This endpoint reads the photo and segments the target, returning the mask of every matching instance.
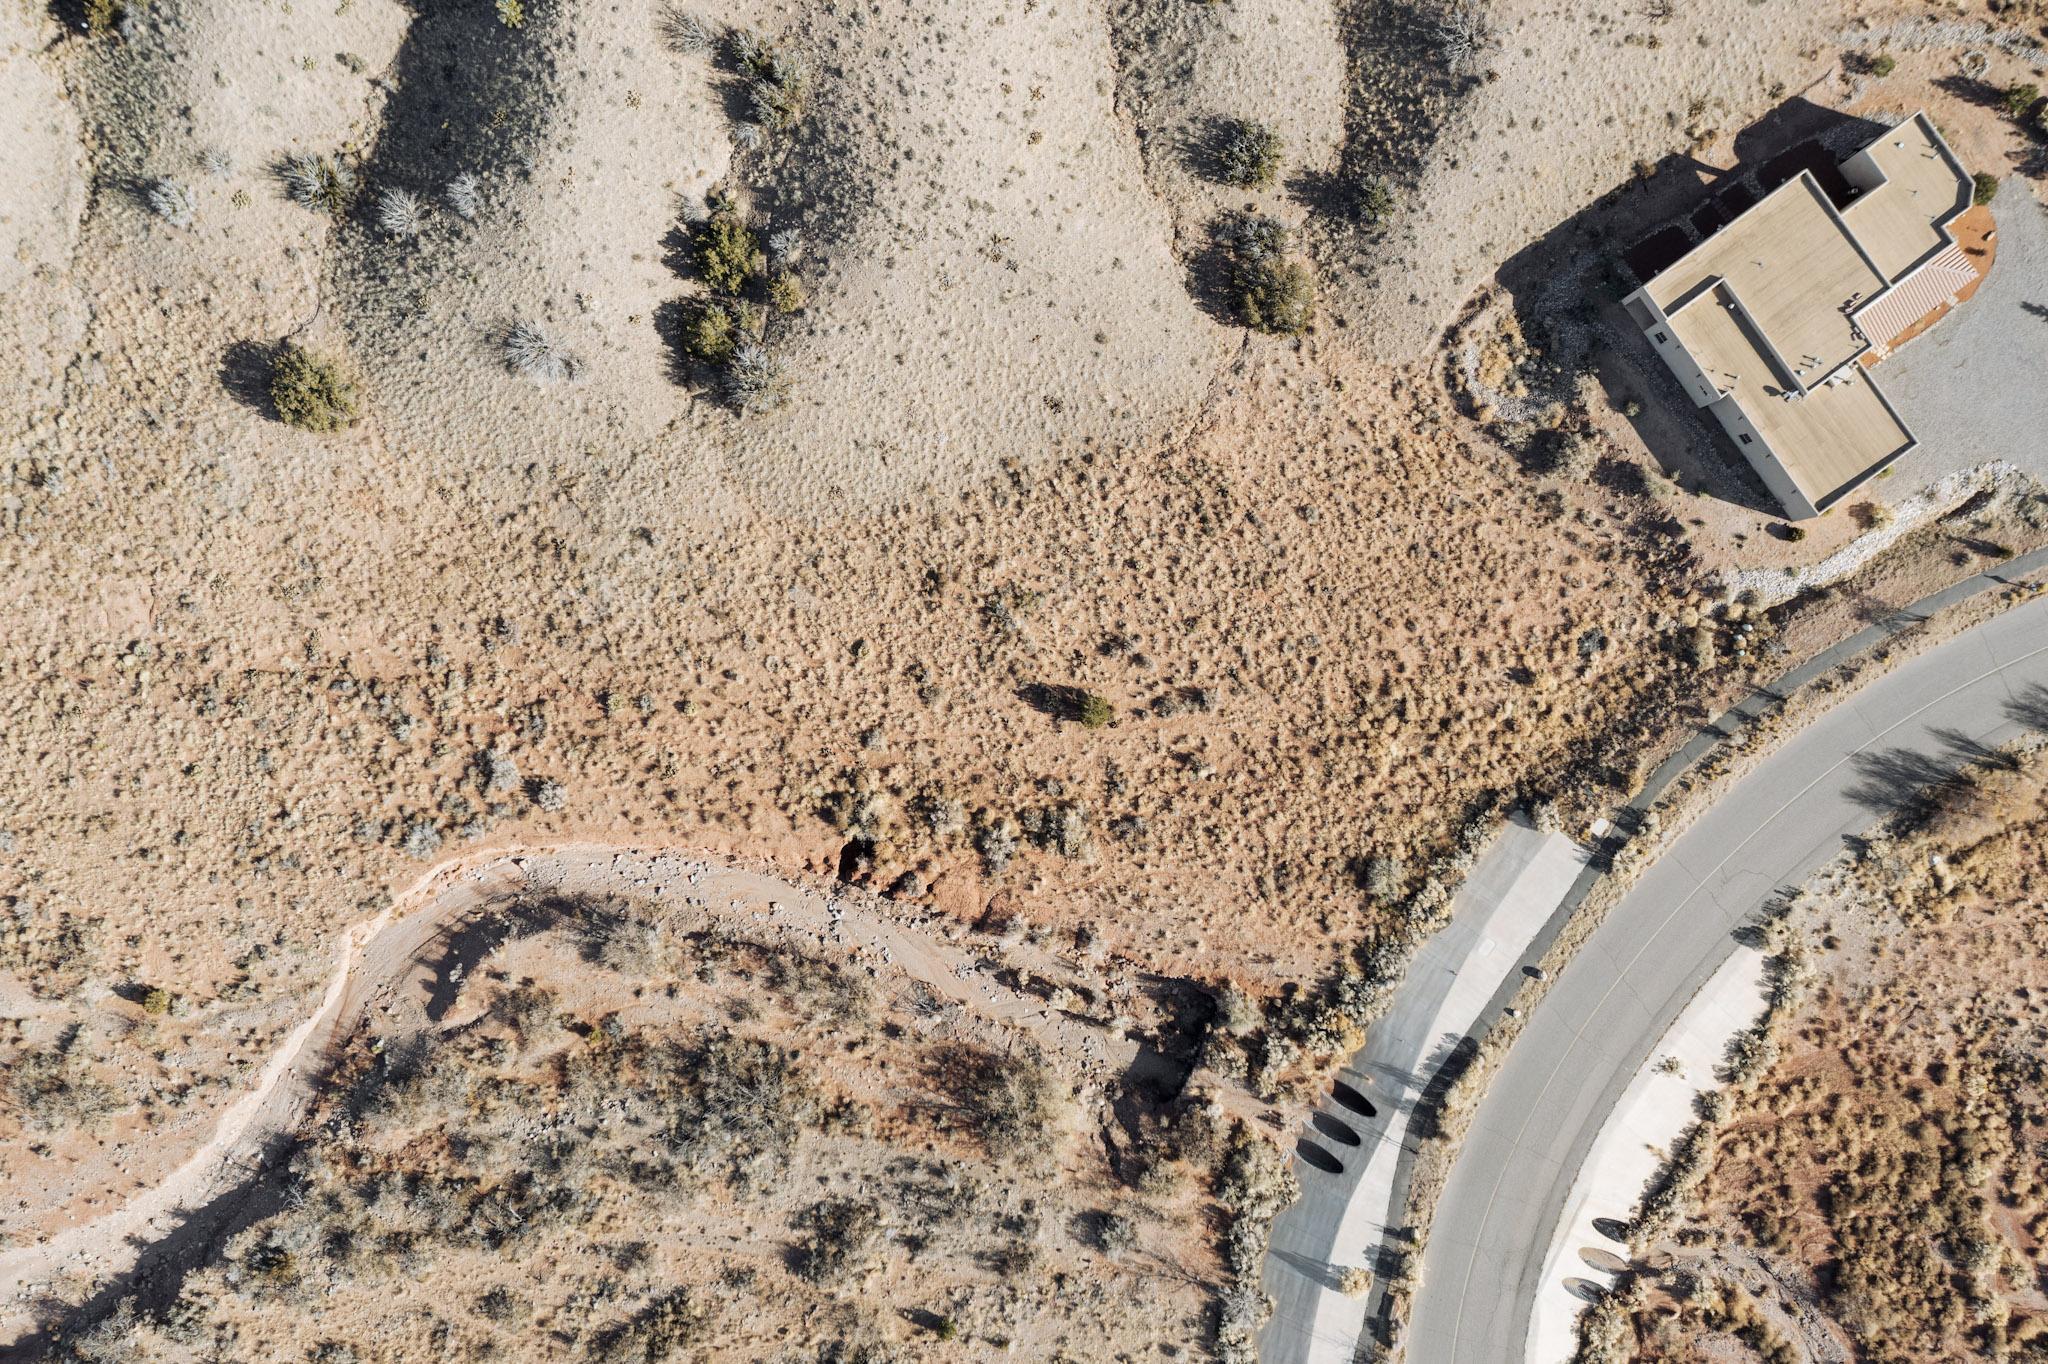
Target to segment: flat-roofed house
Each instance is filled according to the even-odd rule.
[[[1883,357],[1886,345],[1977,277],[1949,233],[1949,224],[1972,203],[1972,181],[1925,114],[1914,114],[1842,163],[1839,207],[1809,169],[1778,187],[1626,298],[1624,307],[1696,403],[1713,413],[1787,512],[1797,519],[1819,515],[1914,447],[1916,439],[1877,386],[1863,360]]]

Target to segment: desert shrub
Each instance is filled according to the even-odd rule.
[[[663,1138],[669,1150],[684,1167],[702,1173],[721,1173],[736,1186],[747,1187],[781,1169],[800,1132],[813,1119],[818,1106],[810,1087],[796,1067],[794,1053],[762,1041],[706,1029],[690,1047],[670,1046],[649,1061],[649,1080],[667,1112]]]
[[[444,198],[450,209],[465,221],[474,220],[480,211],[482,202],[480,179],[472,173],[463,172],[451,179],[444,188]]]
[[[415,238],[426,224],[426,206],[418,196],[404,189],[390,188],[380,194],[376,208],[376,217],[379,227],[386,233],[399,238]]]
[[[766,258],[756,234],[734,213],[720,212],[712,215],[694,234],[692,243],[698,272],[714,291],[737,296],[766,269]]]
[[[1094,1237],[1097,1248],[1109,1259],[1119,1259],[1137,1245],[1137,1228],[1131,1218],[1121,1213],[1109,1212],[1099,1215],[1094,1222]]]
[[[495,11],[501,23],[511,29],[523,28],[526,18],[523,0],[495,0]]]
[[[1041,1144],[1055,1113],[1057,1095],[1052,1071],[1037,1056],[1024,1054],[1002,1055],[965,1047],[953,1048],[943,1060],[946,1073],[939,1078],[948,1086],[980,1142],[994,1156],[1011,1156]]]
[[[476,760],[476,774],[479,786],[485,795],[493,795],[517,789],[521,785],[516,763],[508,751],[494,745],[479,754]]]
[[[838,1026],[867,1021],[872,1010],[872,997],[865,981],[836,965],[801,953],[779,952],[771,957],[766,980],[795,1012],[811,1012]]]
[[[661,33],[669,49],[681,55],[700,55],[710,50],[715,44],[715,31],[708,22],[689,12],[671,8],[665,11],[660,20]]]
[[[598,1333],[588,1353],[594,1364],[660,1364],[700,1338],[708,1315],[705,1308],[694,1301],[686,1290],[677,1288],[658,1295],[626,1321]]]
[[[1384,854],[1375,854],[1366,860],[1362,874],[1363,887],[1367,894],[1376,904],[1389,905],[1399,897],[1402,879],[1402,869],[1399,860]]]
[[[1889,54],[1879,54],[1866,62],[1866,70],[1871,74],[1880,78],[1886,77],[1892,74],[1896,67],[1896,60]]]
[[[537,779],[530,784],[529,790],[535,805],[545,813],[558,813],[566,807],[566,790],[560,782],[552,779]]]
[[[1085,728],[1094,729],[1106,726],[1114,717],[1113,707],[1106,697],[1092,692],[1085,692],[1079,697],[1076,718]]]
[[[1973,187],[1972,203],[1978,206],[1987,206],[1993,202],[2000,188],[2000,183],[1997,177],[1982,171],[1973,174]]]
[[[840,1282],[866,1262],[880,1242],[884,1224],[880,1210],[874,1203],[849,1199],[826,1199],[815,1203],[797,1217],[796,1225],[806,1238],[794,1253],[792,1269],[810,1283],[825,1285]]]
[[[983,873],[992,877],[1001,875],[1013,859],[1019,845],[1020,829],[1015,819],[983,810],[977,812],[971,839],[975,851],[981,856]]]
[[[2000,107],[2010,117],[2016,120],[2022,119],[2040,98],[2039,88],[2031,83],[2017,83],[2006,88],[2001,94]]]
[[[807,294],[798,276],[792,271],[785,269],[777,272],[770,281],[768,288],[769,300],[777,312],[785,315],[801,310],[807,302]]]
[[[1227,981],[1214,995],[1216,1010],[1216,1022],[1233,1037],[1247,1036],[1263,1023],[1264,1016],[1256,1001],[1233,981]]]
[[[431,856],[441,847],[442,837],[439,829],[432,821],[422,817],[416,817],[405,826],[401,835],[400,848],[407,855],[421,860]]]
[[[164,178],[151,185],[147,195],[148,204],[153,214],[172,226],[184,229],[192,224],[196,205],[192,190],[184,184]]]
[[[1485,13],[1474,0],[1449,0],[1432,18],[1431,25],[1438,50],[1448,65],[1456,69],[1473,60],[1485,49],[1491,39]]]
[[[754,121],[765,128],[780,131],[794,126],[802,116],[809,79],[807,64],[777,44],[742,30],[734,36],[734,54],[741,71],[747,79],[747,98]]]
[[[50,1045],[18,1054],[4,1075],[12,1105],[28,1127],[41,1132],[94,1131],[123,1106],[116,1091],[90,1076],[76,1053],[82,1031],[74,1025],[64,1030]]]
[[[1277,175],[1281,161],[1283,142],[1276,130],[1255,121],[1245,120],[1231,125],[1223,135],[1217,149],[1217,172],[1223,183],[1240,188],[1264,187],[1270,185]]]
[[[1574,428],[1541,432],[1530,448],[1530,464],[1539,472],[1570,482],[1581,482],[1590,478],[1599,462],[1599,445],[1585,432]]]
[[[1022,830],[1035,846],[1068,858],[1085,858],[1093,852],[1093,844],[1086,807],[1075,802],[1061,801],[1025,810],[1019,818]]]
[[[748,340],[736,346],[721,376],[721,391],[734,410],[743,416],[776,409],[786,402],[789,394],[789,381],[780,361],[764,345]]]
[[[1219,233],[1227,267],[1229,295],[1242,323],[1254,330],[1272,334],[1296,334],[1305,330],[1314,316],[1315,284],[1313,273],[1306,264],[1289,257],[1293,234],[1279,221],[1256,214],[1238,214],[1223,221]]]
[[[1392,213],[1396,203],[1394,191],[1387,179],[1380,176],[1369,176],[1359,184],[1356,194],[1356,210],[1359,220],[1366,226],[1376,226],[1384,222]]]
[[[550,334],[535,323],[523,320],[509,328],[502,337],[501,348],[507,368],[513,373],[536,383],[555,383],[573,378],[580,368],[578,359]]]
[[[335,360],[315,355],[292,341],[279,347],[272,364],[268,393],[280,419],[292,427],[315,432],[330,432],[350,426],[359,416],[358,392]]]
[[[353,200],[357,187],[357,178],[352,168],[334,158],[310,154],[295,154],[287,160],[281,172],[289,197],[303,207],[335,216],[343,214]]]
[[[128,7],[119,0],[83,0],[80,13],[83,30],[93,36],[102,36],[121,32],[128,18]]]

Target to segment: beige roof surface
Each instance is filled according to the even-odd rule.
[[[1876,140],[1867,150],[1888,182],[1851,203],[1841,214],[1871,257],[1888,278],[1895,280],[1917,262],[1946,244],[1940,225],[1969,206],[1970,182],[1944,157],[1923,115],[1905,121]]]
[[[1861,364],[1845,365],[1834,384],[1819,384],[1803,396],[1790,397],[1733,307],[1730,295],[1716,288],[1683,309],[1686,345],[1727,358],[1738,378],[1732,382],[1720,375],[1723,391],[1733,396],[1793,481],[1816,505],[1824,506],[1829,495],[1911,446],[1912,436],[1887,407]]]
[[[1650,282],[1645,291],[1669,314],[1687,349],[1717,383],[1727,387],[1727,377],[1716,370],[1729,369],[1755,349],[1746,338],[1738,351],[1722,356],[1704,338],[1696,340],[1675,308],[1713,279],[1726,279],[1761,330],[1803,383],[1811,384],[1864,349],[1865,343],[1852,327],[1847,311],[1884,288],[1887,280],[1865,259],[1810,175],[1804,174],[1781,187]]]

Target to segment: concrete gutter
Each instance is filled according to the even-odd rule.
[[[1578,1316],[1588,1301],[1615,1285],[1627,1250],[1616,1234],[1633,1216],[1646,1187],[1662,1167],[1676,1139],[1695,1118],[1697,1097],[1719,1087],[1716,1073],[1734,1039],[1756,1022],[1766,1009],[1766,956],[1753,948],[1739,947],[1691,1001],[1631,1078],[1580,1167],[1547,1253],[1536,1294],[1526,1354],[1529,1364],[1569,1364],[1578,1351]],[[1658,1068],[1667,1056],[1679,1064],[1674,1074]]]
[[[1396,1177],[1414,1142],[1408,1127],[1425,1095],[1450,1061],[1470,1054],[1472,1024],[1486,1015],[1499,981],[1519,978],[1526,949],[1586,864],[1587,852],[1559,834],[1542,833],[1519,819],[1509,823],[1455,897],[1449,922],[1421,948],[1382,1017],[1369,1025],[1366,1043],[1337,1075],[1338,1087],[1312,1115],[1299,1140],[1294,1165],[1303,1196],[1275,1221],[1263,1281],[1276,1309],[1259,1340],[1263,1364],[1350,1364],[1368,1318],[1370,1303],[1340,1291],[1345,1269],[1379,1264],[1390,1221],[1400,1220]]]

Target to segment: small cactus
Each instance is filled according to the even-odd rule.
[[[399,238],[417,237],[426,222],[426,207],[418,196],[404,189],[392,188],[383,191],[378,199],[376,216],[378,224],[386,233]]]
[[[150,209],[158,217],[173,227],[188,228],[193,222],[196,204],[193,193],[187,185],[167,179],[156,181],[150,188],[147,196]]]
[[[478,215],[482,207],[481,183],[477,176],[468,172],[462,172],[449,181],[444,190],[444,198],[451,211],[466,221],[473,221]]]

